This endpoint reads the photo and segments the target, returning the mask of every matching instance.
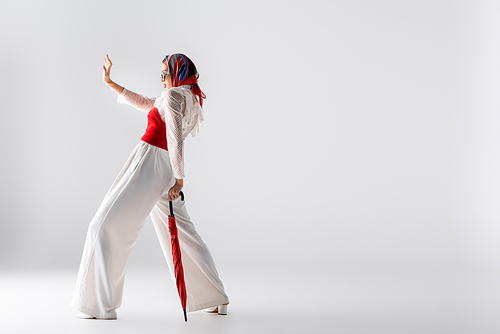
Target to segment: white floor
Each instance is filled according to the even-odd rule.
[[[23,272],[13,271],[0,273],[0,333],[89,333],[93,334],[110,333],[238,333],[382,333],[386,334],[433,333],[500,333],[500,269],[486,266],[455,266],[443,267],[393,266],[332,265],[321,268],[286,268],[237,270],[223,277],[231,302],[227,317],[200,312],[188,313],[188,323],[184,322],[174,285],[166,268],[146,271],[127,270],[123,305],[118,310],[118,320],[112,321],[76,319],[74,310],[69,306],[77,272],[64,270]]]

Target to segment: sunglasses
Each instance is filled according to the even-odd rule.
[[[161,81],[164,81],[166,77],[169,73],[168,71],[163,71],[162,73],[161,71],[160,77]]]

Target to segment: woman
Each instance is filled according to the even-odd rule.
[[[72,303],[79,312],[78,317],[88,319],[117,319],[116,310],[121,305],[122,299],[125,269],[133,248],[146,219],[150,215],[171,273],[174,277],[168,221],[169,209],[168,201],[172,201],[178,229],[187,294],[187,312],[203,309],[221,314],[227,314],[228,299],[209,250],[196,231],[187,213],[185,203],[180,197],[184,176],[183,141],[190,132],[195,137],[203,120],[202,111],[204,95],[197,83],[198,73],[193,62],[184,54],[174,54],[163,58],[161,77],[165,90],[158,99],[148,98],[130,91],[112,81],[109,76],[112,64],[107,54],[103,68],[103,81],[118,94],[118,102],[128,104],[147,113],[148,121],[146,132],[132,153],[109,190],[89,226]]]

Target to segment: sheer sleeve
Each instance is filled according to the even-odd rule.
[[[121,94],[119,94],[117,102],[119,103],[131,105],[133,107],[137,109],[145,112],[149,112],[154,106],[155,98],[149,98],[139,94],[135,93],[124,88]]]
[[[184,144],[183,137],[183,126],[182,120],[183,116],[182,112],[185,104],[185,99],[183,95],[173,89],[169,89],[167,92],[167,109],[165,115],[165,120],[167,128],[167,139],[169,154],[174,176],[176,179],[184,179],[184,169],[183,148]]]

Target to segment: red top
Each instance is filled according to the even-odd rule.
[[[149,111],[148,116],[148,122],[145,134],[142,136],[141,140],[148,143],[152,145],[163,149],[168,150],[166,135],[166,123],[162,120],[156,107]]]

